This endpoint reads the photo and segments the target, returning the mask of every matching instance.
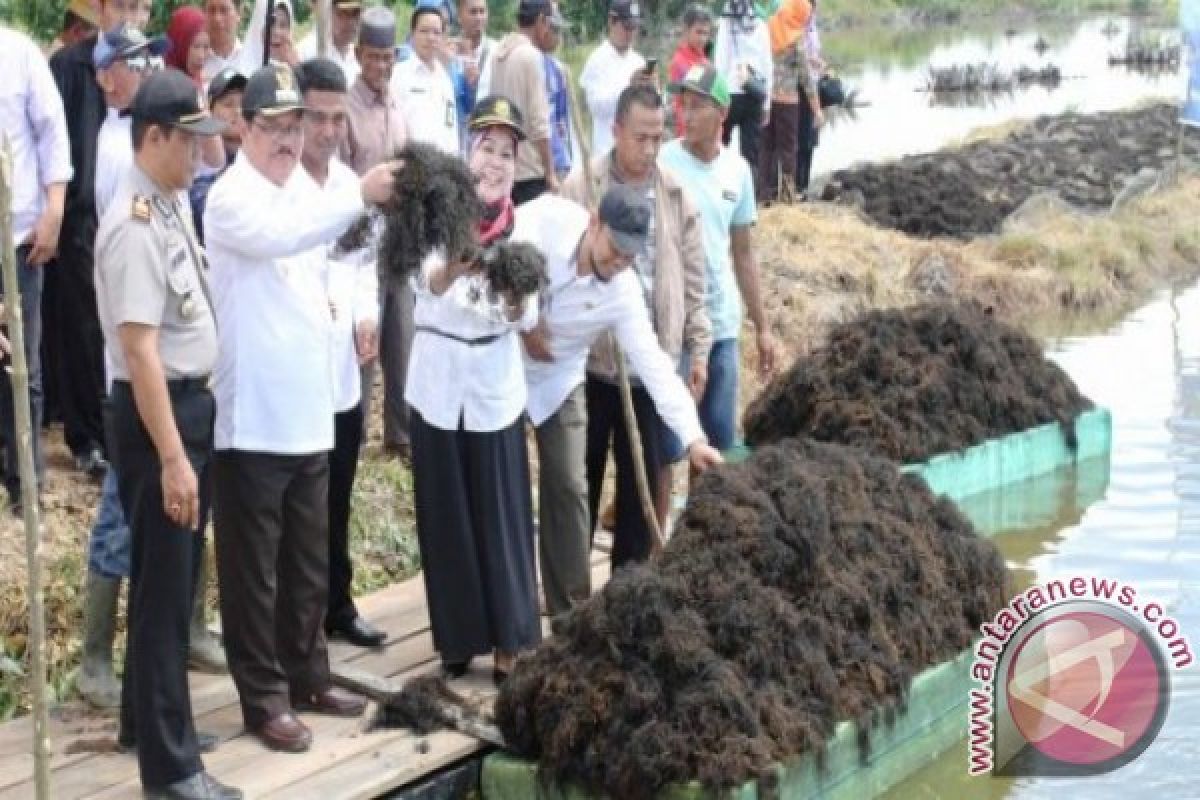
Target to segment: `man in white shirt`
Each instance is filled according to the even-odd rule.
[[[348,86],[354,83],[360,70],[355,51],[362,11],[362,0],[334,0],[329,36],[330,42],[323,56],[335,62],[342,70]],[[300,42],[297,47],[299,57],[305,61],[318,56],[316,25]]]
[[[229,667],[238,689],[245,726],[270,748],[299,753],[311,746],[311,732],[295,715],[293,709],[350,716],[361,714],[363,700],[332,688],[324,628],[328,583],[328,452],[334,445],[333,320],[327,288],[322,282],[326,246],[364,212],[364,202],[381,203],[391,195],[393,163],[379,165],[360,180],[323,193],[308,191],[313,181],[298,168],[304,137],[302,99],[291,67],[272,64],[257,71],[246,84],[242,110],[248,121],[239,156],[210,191],[204,219],[218,332],[218,358],[213,377],[217,409],[214,436],[214,515],[223,628]]]
[[[758,4],[748,0],[727,0],[719,18],[713,56],[713,65],[729,82],[731,102],[722,130],[722,142],[729,146],[734,128],[738,130],[740,152],[754,171],[758,168],[761,131],[770,112],[770,88],[773,83],[774,64],[766,19],[760,14]]]
[[[323,275],[333,319],[334,446],[329,459],[329,593],[325,627],[327,633],[362,647],[379,646],[386,635],[361,617],[350,594],[353,574],[348,541],[351,494],[364,430],[362,411],[360,366],[376,357],[379,300],[376,264],[369,247],[347,253],[331,242]],[[334,157],[346,130],[346,83],[339,65],[331,59],[316,58],[302,63],[297,70],[305,105],[305,137],[301,160],[305,173],[312,181],[307,191],[335,194],[347,185],[357,185],[358,178],[351,169]]]
[[[29,374],[30,417],[32,422],[35,468],[40,482],[43,469],[40,433],[42,412],[42,391],[40,354],[43,266],[56,255],[63,216],[67,183],[73,173],[63,102],[42,53],[26,35],[0,25],[0,128],[8,136],[13,156],[13,190],[10,221],[16,253],[18,285],[22,306],[24,343]],[[19,513],[20,491],[12,391],[7,370],[0,372],[0,405],[8,470],[4,479],[11,507]]]
[[[539,325],[524,337],[529,416],[536,429],[539,457],[539,553],[546,605],[551,615],[559,615],[590,596],[590,532],[585,457],[586,450],[585,365],[595,339],[611,331],[650,396],[660,416],[686,447],[692,467],[702,470],[723,460],[705,439],[691,394],[676,371],[677,365],[660,348],[645,302],[641,281],[629,268],[646,242],[651,211],[644,193],[621,184],[610,186],[600,203],[598,214],[591,215],[582,207],[560,196],[544,195],[518,208],[512,240],[532,242],[545,255],[548,283],[541,293]]]
[[[488,96],[491,79],[492,54],[497,42],[486,34],[489,16],[486,0],[458,0],[458,16],[460,27],[460,36],[455,42],[457,54],[462,66],[462,81],[458,89],[458,112],[464,152],[466,148],[467,121],[478,100]]]
[[[599,157],[611,150],[613,142],[612,131],[619,95],[639,72],[645,73],[646,61],[633,47],[641,21],[641,9],[637,0],[611,0],[607,21],[607,38],[589,55],[579,79],[592,120],[592,157]]]
[[[410,139],[431,144],[450,154],[460,153],[457,116],[457,103],[454,84],[440,58],[446,21],[437,8],[418,6],[411,16],[411,44],[413,55],[394,67],[390,83],[391,93],[399,107]]]
[[[203,77],[206,84],[219,72],[227,66],[237,67],[242,46],[237,34],[241,20],[242,0],[205,0],[206,27],[209,37],[211,50],[203,68]]]

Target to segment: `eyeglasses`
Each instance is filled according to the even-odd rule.
[[[265,134],[276,140],[281,140],[291,138],[297,138],[303,136],[303,127],[300,125],[280,125],[264,123],[256,119],[253,123],[255,127],[257,127]]]

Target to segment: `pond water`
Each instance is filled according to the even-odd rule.
[[[1158,600],[1178,622],[1195,655],[1200,644],[1200,288],[1166,292],[1102,334],[1049,340],[1048,352],[1096,403],[1112,410],[1113,442],[1110,465],[1089,464],[991,497],[974,498],[966,510],[979,524],[999,531],[995,540],[1023,584],[1090,574],[1133,584],[1140,596]],[[1086,778],[972,778],[968,776],[966,743],[954,748],[886,796],[900,800],[919,798],[1077,798],[1200,797],[1200,665],[1171,674],[1172,690],[1166,722],[1154,743],[1137,760],[1108,775]]]
[[[933,151],[961,139],[977,128],[1002,124],[1013,119],[1070,111],[1093,112],[1125,108],[1152,97],[1180,101],[1187,81],[1183,69],[1172,73],[1144,74],[1108,64],[1108,56],[1123,51],[1130,32],[1155,42],[1162,35],[1178,37],[1170,28],[1128,18],[1096,16],[1068,22],[1058,21],[1007,31],[1003,26],[972,31],[948,27],[920,30],[851,29],[829,32],[824,39],[825,56],[838,67],[848,89],[857,89],[860,100],[868,104],[848,116],[838,115],[824,132],[815,155],[814,172],[817,176],[864,161],[890,160],[908,154]],[[1038,69],[1051,64],[1059,67],[1065,79],[1054,89],[1035,87],[972,98],[958,95],[954,106],[936,104],[932,94],[923,91],[931,68],[982,63],[1010,72],[1022,66]],[[1035,45],[1041,37],[1049,47],[1040,56]]]

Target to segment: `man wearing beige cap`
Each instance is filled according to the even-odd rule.
[[[48,57],[64,47],[73,45],[96,32],[99,15],[98,0],[71,0],[64,12],[62,27],[59,34],[52,42],[46,53]]]

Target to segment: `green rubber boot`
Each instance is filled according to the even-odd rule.
[[[120,683],[114,672],[112,652],[116,626],[116,618],[121,579],[110,579],[89,572],[86,589],[84,645],[81,668],[76,683],[76,687],[81,697],[90,705],[99,709],[113,709],[120,705]]]
[[[202,557],[201,563],[196,583],[189,634],[189,647],[188,662],[190,667],[196,670],[216,674],[224,674],[228,670],[226,658],[222,646],[208,629],[206,621],[206,591],[208,580],[208,559]]]

